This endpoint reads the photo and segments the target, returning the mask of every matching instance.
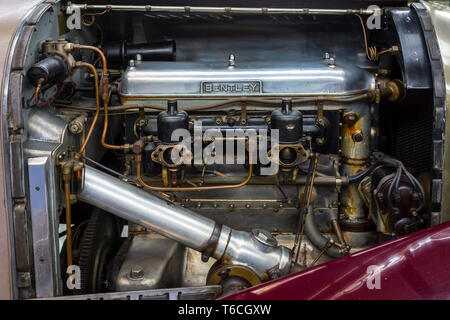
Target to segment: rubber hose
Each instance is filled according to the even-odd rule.
[[[314,215],[311,211],[306,215],[305,228],[305,232],[307,236],[314,246],[320,251],[324,248],[327,243],[329,239],[324,236],[318,229],[315,223],[314,219]],[[338,258],[344,256],[339,252],[339,248],[335,246],[331,246],[326,252],[327,255],[333,258]]]

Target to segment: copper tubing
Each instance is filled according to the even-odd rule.
[[[70,191],[70,180],[66,179],[65,178],[64,185],[65,194],[66,210],[66,239],[67,261],[67,267],[71,266],[73,264],[72,259],[72,247],[71,218],[71,212]],[[76,289],[74,289],[74,294],[77,294]]]
[[[303,202],[300,213],[300,218],[304,219],[303,217],[310,215],[307,211],[309,207],[313,188],[316,174],[317,166],[319,158],[319,154],[312,155],[310,156],[314,156],[314,160],[312,164],[312,168],[310,166],[310,170],[312,169],[311,176],[309,183],[309,185],[305,185],[304,196],[306,191],[308,191],[306,195],[306,199],[302,199]],[[305,221],[301,225],[301,229],[297,230],[296,236],[294,241],[294,245],[292,251],[293,254],[295,254],[294,261],[298,261],[298,258],[300,250],[300,246],[302,242],[303,234],[305,226]],[[308,176],[305,182],[308,183]],[[299,223],[299,228],[300,228],[300,221]],[[308,175],[309,177],[309,172]]]
[[[308,208],[311,200],[312,191],[313,189],[314,181],[316,174],[317,165],[319,157],[320,156],[316,156],[314,160],[314,165],[311,180],[309,187],[309,188],[306,201],[306,208]]]
[[[243,103],[252,104],[256,104],[264,108],[268,108],[273,109],[273,105],[276,104],[281,103],[281,100],[255,99],[249,99],[245,97],[237,99],[231,99],[225,102],[215,103],[207,105],[187,108],[182,110],[189,111],[199,111],[225,107]],[[323,96],[321,97],[308,97],[292,100],[293,105],[300,105],[310,103],[315,103],[318,101],[343,102],[352,102],[366,99],[373,100],[375,95],[373,91],[372,91],[352,96],[338,97]],[[121,111],[136,110],[140,108],[152,109],[164,111],[168,108],[164,106],[146,104],[113,106],[108,108],[111,111]],[[81,109],[89,111],[93,109],[86,107],[67,105],[59,103],[57,106],[76,109]]]
[[[108,110],[107,101],[104,100],[104,125],[102,134],[101,138],[101,142],[102,146],[108,149],[119,150],[124,149],[124,146],[116,145],[111,145],[105,142],[108,126]]]
[[[64,88],[66,83],[64,81],[63,83],[59,89],[54,97],[44,102],[39,102],[39,94],[41,87],[42,89],[42,84],[44,80],[45,79],[41,78],[38,80],[38,84],[36,88],[35,95],[35,105],[39,107],[44,105],[49,104],[53,102],[59,97],[62,92]]]
[[[100,100],[99,93],[98,76],[97,72],[94,66],[88,63],[81,62],[77,62],[77,67],[86,67],[90,69],[93,73],[94,75],[95,88],[96,102],[96,112],[88,132],[84,142],[83,143],[79,151],[79,154],[83,154],[86,148],[88,142],[93,132],[93,130],[98,119],[100,112]]]
[[[309,268],[313,267],[317,262],[323,255],[327,250],[331,248],[334,243],[334,240],[330,239],[325,245],[322,249],[320,253],[319,254],[310,265]]]
[[[248,175],[245,180],[238,184],[228,185],[205,186],[193,187],[161,187],[153,186],[148,184],[142,179],[141,170],[142,155],[136,155],[137,175],[138,180],[144,188],[155,191],[192,191],[213,190],[230,189],[237,188],[241,187],[247,184],[251,179],[253,171],[253,166],[250,162],[249,166]]]
[[[75,45],[76,50],[77,49],[81,49],[92,50],[98,53],[99,54],[102,61],[103,66],[102,73],[102,80],[101,78],[102,86],[102,99],[106,110],[107,106],[109,98],[109,93],[108,86],[109,84],[107,72],[107,63],[106,58],[102,51],[98,48],[94,46],[80,45]]]
[[[101,142],[102,146],[108,149],[119,150],[128,148],[126,146],[112,145],[105,142],[106,138],[107,131],[108,125],[108,111],[109,89],[109,84],[107,72],[107,63],[106,58],[102,51],[98,48],[94,46],[82,45],[75,45],[75,49],[81,49],[92,50],[98,53],[102,61],[103,66],[102,73],[102,80],[101,78],[102,86],[102,98],[104,110],[104,126],[101,138]]]
[[[343,235],[342,231],[338,222],[337,219],[333,219],[331,220],[333,228],[336,234],[339,241],[342,245],[347,246],[346,242]]]
[[[105,57],[102,51],[98,48],[94,46],[82,45],[75,45],[75,49],[80,49],[91,50],[97,52],[102,60],[103,68],[103,76],[106,76],[107,74],[107,62]]]
[[[348,177],[344,176],[337,177],[335,176],[319,176],[316,172],[316,176],[314,180],[314,185],[317,186],[317,185],[344,186],[348,185]],[[233,175],[226,175],[220,172],[213,172],[216,176],[204,176],[204,183],[209,184],[235,184],[241,181],[237,181],[238,177]],[[247,183],[250,185],[265,185],[269,184],[273,185],[276,184],[275,176],[253,176],[251,180]],[[305,185],[307,181],[305,175],[298,175],[297,178],[287,185]],[[152,183],[160,181],[160,176],[155,176],[153,177],[146,177],[145,179],[148,183]],[[201,177],[195,177],[190,179],[191,182],[196,183],[203,183]],[[227,178],[227,180],[223,182],[223,178]]]
[[[36,88],[35,95],[35,105],[38,106],[39,104],[39,97],[38,99],[40,89],[41,89],[43,81],[44,81],[44,78],[40,78],[38,81],[38,84]]]

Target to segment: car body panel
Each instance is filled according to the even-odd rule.
[[[224,298],[237,300],[246,299],[269,299],[292,300],[304,299],[319,300],[329,300],[342,299],[346,300],[411,299],[450,299],[450,222],[447,222],[355,253],[276,280],[246,290]]]
[[[440,48],[446,86],[446,114],[449,115],[450,105],[450,28],[450,4],[445,5],[436,1],[422,1],[422,2],[429,12],[432,20]],[[444,167],[443,190],[450,190],[450,158],[444,152]],[[447,197],[443,197],[442,202],[441,222],[450,221],[450,199]],[[446,122],[445,135],[445,141],[444,150],[450,150],[450,123]]]
[[[11,49],[14,45],[14,40],[18,30],[24,24],[24,19],[29,13],[32,8],[42,1],[31,0],[16,0],[12,2],[4,0],[0,2],[0,68],[2,95],[0,102],[2,109],[2,115],[4,115],[6,110],[7,84],[11,67]],[[0,174],[0,256],[0,299],[11,299],[14,295],[12,276],[12,249],[10,231],[10,223],[8,205],[7,185],[5,178],[7,175],[5,168],[4,157],[1,157]],[[2,119],[1,126],[2,138],[5,134],[4,118]],[[1,150],[4,150],[3,139],[1,139]]]

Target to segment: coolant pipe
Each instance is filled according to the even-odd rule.
[[[306,215],[305,226],[305,232],[307,237],[318,250],[322,250],[328,243],[329,239],[324,236],[317,227],[314,219],[314,215],[313,210],[309,210],[308,214]],[[335,246],[331,246],[326,252],[327,255],[334,258],[338,258],[343,256],[339,249]]]
[[[291,252],[285,247],[277,245],[275,238],[265,241],[253,233],[235,230],[225,225],[221,225],[210,219],[162,199],[150,193],[96,169],[86,165],[84,170],[83,187],[78,199],[87,203],[142,226],[193,249],[202,252],[206,259],[210,256],[216,259],[230,261],[235,264],[247,266],[252,269],[259,278],[263,281],[269,280],[273,275],[282,276],[287,274],[290,268]]]

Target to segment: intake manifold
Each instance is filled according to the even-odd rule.
[[[210,219],[173,204],[145,191],[89,166],[85,166],[84,173],[83,189],[79,195],[80,200],[130,221],[138,224],[195,250],[202,252],[202,260],[207,261],[209,257],[251,269],[263,282],[272,278],[285,275],[289,272],[291,261],[291,251],[285,247],[279,246],[274,238],[266,231],[249,232],[234,230],[227,226],[221,225]]]

